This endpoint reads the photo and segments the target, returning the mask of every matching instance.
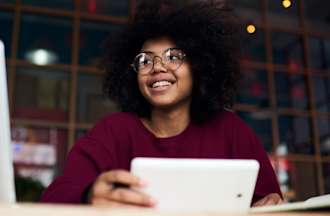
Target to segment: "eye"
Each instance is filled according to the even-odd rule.
[[[141,59],[139,62],[140,65],[144,65],[151,64],[151,60],[147,59]]]
[[[166,59],[169,61],[179,61],[183,59],[183,54],[181,50],[177,49],[173,49],[169,50],[166,54]]]
[[[168,59],[171,61],[180,60],[181,59],[179,55],[175,55],[171,54],[172,55],[168,56]]]
[[[152,64],[152,58],[149,56],[145,54],[141,55],[138,59],[138,64],[141,66],[145,66],[151,64]]]

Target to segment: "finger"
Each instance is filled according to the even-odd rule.
[[[260,200],[259,200],[253,204],[253,207],[257,207],[262,206],[265,201],[265,198],[264,198]]]
[[[274,194],[276,202],[276,204],[283,204],[284,202],[279,194]]]
[[[146,184],[146,183],[138,177],[125,170],[114,170],[116,171],[112,171],[102,174],[101,179],[106,181],[109,183],[119,183],[124,184],[130,186],[135,186],[139,187],[147,185]]]
[[[96,198],[94,199],[93,199],[91,203],[93,206],[104,207],[110,207],[115,208],[119,207],[117,208],[132,206],[130,205],[118,202],[103,198]]]
[[[95,206],[99,206],[103,207],[101,206],[110,207],[116,207],[116,204],[112,201],[108,199],[105,199],[101,197],[97,198],[93,198],[90,203],[91,203],[91,205]]]
[[[253,204],[253,208],[254,207],[262,206],[266,204],[268,199],[268,196],[265,196],[265,197],[259,200]]]
[[[282,199],[280,195],[276,193],[271,193],[273,194],[270,194],[266,197],[268,197],[268,200],[266,204],[272,204],[274,205],[282,203]]]
[[[92,194],[95,196],[100,196],[104,195],[103,196],[107,194],[112,188],[113,190],[112,184],[109,184],[107,181],[103,180],[98,180],[92,189]]]
[[[278,204],[282,202],[281,198],[278,194],[274,193],[268,195],[267,196],[253,204],[254,207],[268,205],[273,205]]]
[[[265,201],[264,205],[273,205],[277,204],[277,200],[270,198],[272,197],[267,197],[266,201]]]
[[[282,200],[282,198],[280,198],[277,204],[284,204],[285,202],[286,201]]]
[[[145,206],[140,206],[129,204],[112,201],[107,200],[109,199],[104,199],[100,198],[102,199],[96,199],[91,203],[93,206],[100,207],[104,207],[119,208],[132,209],[136,209],[145,208]]]
[[[107,198],[113,201],[115,201],[130,204],[145,206],[153,206],[157,203],[156,202],[154,199],[147,195],[140,192],[128,189],[123,188],[119,188],[111,191],[107,196]]]

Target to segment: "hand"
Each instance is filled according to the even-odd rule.
[[[273,193],[269,194],[260,200],[259,200],[253,204],[253,208],[254,207],[269,205],[275,205],[283,203],[283,201],[280,196],[280,195],[276,193]]]
[[[125,170],[112,170],[114,171],[105,172],[101,174],[96,180],[90,190],[88,196],[88,202],[94,205],[103,205],[121,207],[129,207],[136,206],[147,207],[151,207],[156,204],[155,200],[147,195],[137,191],[131,188],[143,187],[146,185],[143,181],[129,172]],[[120,184],[127,185],[127,187],[116,187],[115,184]]]

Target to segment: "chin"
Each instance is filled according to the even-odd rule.
[[[175,103],[167,101],[150,101],[150,104],[151,102],[153,108],[157,108],[164,109],[168,108],[173,107]]]
[[[178,108],[182,106],[187,106],[185,105],[189,104],[189,100],[180,100],[176,98],[177,99],[170,98],[166,98],[168,99],[158,100],[149,100],[150,104],[152,105],[153,109],[171,109]]]

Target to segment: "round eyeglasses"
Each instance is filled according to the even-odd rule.
[[[175,71],[176,70],[182,65],[186,56],[184,52],[181,49],[177,48],[167,48],[162,54],[162,56],[158,56],[151,52],[142,52],[137,55],[134,59],[133,63],[131,65],[135,71],[139,74],[147,74],[154,68],[155,60],[156,57],[160,58],[162,66],[169,70]]]

